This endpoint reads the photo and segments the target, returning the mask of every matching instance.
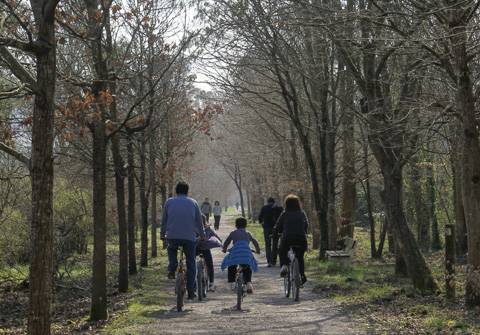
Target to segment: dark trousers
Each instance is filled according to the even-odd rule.
[[[268,227],[264,227],[265,250],[266,253],[267,263],[272,265],[276,265],[277,261],[278,249],[278,243],[279,237],[277,236],[279,235],[274,232],[273,228]]]
[[[305,236],[288,236],[281,239],[279,251],[280,259],[280,264],[281,266],[289,264],[288,252],[291,246],[298,246],[293,249],[295,253],[299,263],[299,270],[301,275],[305,277],[304,255],[307,249],[307,241]]]
[[[221,216],[214,216],[214,229],[217,230],[219,229],[219,227]]]
[[[197,255],[203,255],[204,260],[207,268],[208,278],[209,276],[209,280],[212,284],[214,281],[214,270],[213,259],[212,254],[210,249],[200,250],[202,249],[197,249]]]
[[[242,272],[244,277],[244,280],[246,283],[251,282],[252,278],[252,272],[251,268],[247,265],[241,265],[243,268]],[[233,265],[228,267],[228,282],[230,283],[235,282],[236,272],[237,266],[235,265]]]
[[[169,272],[175,272],[178,265],[177,252],[179,246],[182,246],[185,255],[187,271],[187,287],[189,294],[193,294],[195,288],[196,274],[196,264],[195,260],[196,252],[196,243],[195,241],[175,239],[168,239],[168,258],[169,262],[168,269]]]
[[[202,213],[206,218],[206,222],[208,223],[210,218],[210,213]]]

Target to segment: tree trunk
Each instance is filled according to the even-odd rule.
[[[49,46],[36,54],[37,80],[38,91],[35,95],[33,110],[32,143],[30,164],[32,185],[32,201],[30,267],[29,280],[30,285],[29,296],[28,333],[36,335],[50,335],[52,292],[53,257],[53,182],[54,178],[53,159],[54,125],[54,103],[56,76],[56,53],[54,19],[54,7],[51,12],[44,12],[44,1],[31,1],[38,30],[38,38]]]
[[[455,227],[456,249],[456,255],[461,256],[466,254],[468,250],[467,234],[467,230],[465,216],[465,212],[462,193],[462,161],[461,146],[457,146],[456,142],[452,149],[452,154],[451,161],[453,181],[453,201],[455,216]]]
[[[107,308],[106,285],[106,232],[107,228],[106,221],[106,172],[107,140],[105,124],[106,118],[106,103],[101,95],[106,92],[109,75],[106,58],[104,57],[102,39],[104,27],[98,19],[98,9],[100,5],[98,0],[85,0],[88,16],[88,23],[90,47],[93,66],[95,71],[95,78],[92,88],[92,93],[94,94],[96,107],[100,113],[100,117],[92,122],[90,126],[92,133],[93,157],[92,161],[93,169],[93,212],[94,238],[92,276],[92,296],[90,316],[92,320],[104,320],[108,318]],[[102,16],[108,14],[102,12]]]
[[[462,159],[463,167],[462,190],[468,236],[468,261],[466,283],[466,292],[465,297],[467,306],[472,307],[480,306],[480,153],[479,132],[477,127],[478,123],[476,116],[475,99],[473,93],[473,87],[470,76],[469,62],[466,48],[467,38],[467,33],[465,25],[460,22],[458,26],[452,27],[451,41],[453,50],[452,54],[455,62],[457,73],[457,104],[462,113],[463,127],[463,146]]]
[[[429,163],[426,169],[427,186],[426,184],[427,192],[427,205],[429,216],[430,221],[431,219],[432,239],[432,243],[431,248],[436,251],[442,249],[442,244],[440,239],[439,224],[437,219],[436,208],[436,196],[435,181],[433,165],[432,163]]]
[[[115,174],[115,181],[116,193],[118,226],[119,246],[119,261],[118,284],[119,292],[124,293],[128,291],[128,259],[127,224],[126,217],[125,194],[124,166],[124,162],[120,152],[120,136],[118,132],[111,137],[111,148],[113,159]],[[111,120],[116,123],[117,119],[116,92],[116,86],[115,79],[111,79],[109,87],[113,98],[113,101],[110,106],[110,110]]]
[[[414,157],[411,162],[411,189],[412,197],[414,198],[415,216],[417,231],[417,237],[418,243],[422,251],[428,251],[430,247],[431,242],[430,227],[430,219],[428,216],[428,208],[425,202],[422,190],[421,183],[421,175],[418,163],[418,160]]]
[[[133,143],[132,135],[129,133],[127,146],[128,164],[128,246],[129,274],[137,274],[136,256],[135,235],[136,220],[135,211],[135,170],[134,163],[135,165]]]
[[[148,201],[146,193],[146,145],[145,130],[142,130],[142,136],[140,146],[140,151],[139,155],[140,161],[140,169],[139,186],[140,200],[141,222],[141,244],[140,267],[148,267]]]
[[[152,258],[157,257],[157,199],[156,176],[156,169],[155,146],[155,132],[156,131],[152,130],[149,137],[149,175],[150,193],[151,209],[150,207],[151,241],[151,254]]]
[[[431,272],[426,263],[424,258],[419,249],[415,239],[407,224],[403,208],[402,191],[402,174],[401,167],[385,165],[381,167],[384,180],[385,190],[385,200],[386,212],[388,221],[392,228],[395,242],[396,252],[404,258],[407,270],[415,288],[423,291],[432,292],[438,289]]]
[[[254,223],[255,221],[255,219],[252,214],[251,198],[249,188],[247,187],[246,191],[247,203],[248,217],[250,220],[251,218]]]
[[[342,127],[343,127],[342,136],[343,149],[342,152],[342,168],[343,172],[342,187],[342,193],[341,216],[350,222],[348,233],[349,237],[354,238],[354,233],[355,213],[357,200],[356,193],[356,189],[355,154],[354,118],[354,112],[350,109],[353,105],[353,96],[351,87],[353,84],[348,76],[345,80],[345,93],[342,95],[346,100],[343,106]]]
[[[106,144],[105,123],[103,119],[93,123],[93,210],[94,232],[93,264],[92,267],[92,297],[90,318],[93,320],[104,320],[108,319],[107,310],[106,281],[106,179]]]
[[[319,259],[325,259],[325,254],[328,248],[328,244],[329,240],[328,235],[329,230],[327,218],[327,208],[322,205],[322,198],[318,184],[318,179],[317,175],[316,166],[310,146],[308,140],[303,135],[303,139],[301,139],[306,161],[310,175],[310,178],[312,186],[312,195],[316,216],[318,221],[318,225],[320,229],[320,236]],[[314,226],[313,228],[313,233],[318,232]]]

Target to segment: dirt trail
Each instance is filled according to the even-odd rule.
[[[237,311],[233,309],[236,297],[227,284],[226,271],[222,272],[219,267],[224,255],[218,248],[214,252],[216,292],[211,292],[205,301],[199,302],[187,303],[184,312],[179,313],[174,310],[174,298],[171,299],[172,310],[158,315],[158,319],[142,329],[142,334],[292,334],[358,334],[363,332],[354,329],[354,323],[330,300],[320,299],[311,292],[311,286],[307,284],[305,288],[301,291],[300,302],[295,302],[282,296],[283,282],[279,276],[279,267],[267,268],[264,253],[256,256],[259,264],[259,271],[253,275],[254,294],[246,297],[243,302],[244,311]],[[233,227],[222,222],[219,232],[221,237],[225,238]]]

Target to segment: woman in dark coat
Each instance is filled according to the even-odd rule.
[[[280,216],[276,224],[276,230],[281,236],[279,252],[282,277],[286,275],[288,271],[287,265],[289,264],[288,251],[291,246],[296,246],[294,249],[296,256],[299,262],[299,268],[302,279],[302,283],[306,282],[304,259],[304,255],[307,249],[307,241],[308,219],[304,211],[302,210],[299,198],[295,195],[288,195],[285,200],[285,209]]]

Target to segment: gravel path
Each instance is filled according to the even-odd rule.
[[[171,299],[172,310],[158,315],[157,319],[142,330],[142,334],[288,334],[358,334],[362,332],[354,330],[354,323],[330,300],[320,299],[312,292],[309,284],[300,292],[300,302],[295,302],[282,296],[283,282],[279,276],[279,267],[267,268],[263,250],[261,255],[256,255],[259,266],[259,271],[253,275],[254,294],[246,296],[242,305],[243,311],[234,310],[235,301],[236,297],[227,284],[226,271],[222,273],[219,267],[224,254],[218,249],[214,249],[214,261],[216,265],[216,292],[211,292],[205,301],[199,302],[187,303],[184,312],[179,313],[174,310],[174,298]],[[222,238],[226,237],[233,227],[222,222],[219,233]]]

